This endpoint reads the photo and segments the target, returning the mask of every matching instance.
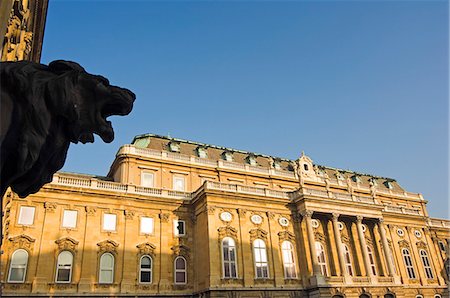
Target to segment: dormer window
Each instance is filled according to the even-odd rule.
[[[391,181],[385,181],[384,184],[386,187],[386,188],[391,189],[393,189],[393,186]]]
[[[305,171],[309,171],[309,167],[308,164],[304,163],[303,166]]]
[[[281,165],[280,161],[276,160],[274,162],[274,166],[275,170],[281,170]]]
[[[356,183],[361,183],[361,178],[357,175],[353,175],[352,178],[352,180]]]
[[[378,184],[375,178],[371,178],[370,181],[373,186],[377,186]]]
[[[247,160],[248,164],[252,166],[256,166],[257,164],[256,157],[253,155],[249,155],[247,158]]]
[[[203,158],[207,158],[207,149],[203,147],[198,147],[197,150],[198,157]]]
[[[338,180],[345,180],[345,178],[343,174],[341,173],[336,173],[336,176]]]
[[[169,148],[171,152],[180,152],[180,144],[176,142],[170,142],[169,144]]]
[[[232,152],[226,151],[222,153],[222,156],[225,161],[227,161],[232,162],[233,160],[233,156]]]

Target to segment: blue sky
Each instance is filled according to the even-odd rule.
[[[116,135],[113,144],[104,144],[98,137],[93,145],[71,145],[64,171],[105,175],[119,147],[130,142],[137,134],[154,133],[293,159],[298,158],[302,150],[319,164],[394,178],[409,191],[422,193],[428,201],[430,216],[448,218],[448,165],[448,115],[449,77],[448,1],[135,1],[65,1],[51,0],[49,6],[41,63],[59,59],[78,61],[89,72],[105,76],[114,84],[129,88],[138,95],[133,112],[128,117],[111,117]]]

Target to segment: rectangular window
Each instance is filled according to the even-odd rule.
[[[67,228],[76,228],[77,220],[77,211],[75,210],[64,210],[63,214],[62,227]]]
[[[20,209],[19,213],[19,217],[18,224],[27,225],[31,225],[34,223],[34,219],[35,207],[25,206],[21,206]]]
[[[149,217],[141,217],[141,223],[140,230],[142,234],[152,234],[153,232],[154,226],[154,222],[153,218]]]
[[[116,229],[116,215],[114,214],[109,214],[105,213],[103,217],[103,230],[108,231],[115,231]]]
[[[173,176],[173,189],[179,191],[185,191],[185,177],[179,176]]]
[[[141,173],[141,186],[148,187],[154,187],[154,173],[144,171],[142,172]]]
[[[174,235],[177,236],[185,236],[185,221],[181,220],[174,220]]]

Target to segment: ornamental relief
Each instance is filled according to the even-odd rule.
[[[141,255],[148,255],[155,256],[155,254],[156,246],[148,242],[146,242],[144,243],[138,244],[136,247],[138,248],[140,256]]]
[[[124,210],[125,219],[130,220],[132,220],[133,219],[135,215],[135,211],[131,210]]]
[[[250,235],[250,238],[252,242],[256,239],[267,239],[268,232],[265,231],[259,228],[257,228],[249,231]]]
[[[76,252],[77,246],[79,242],[79,241],[76,240],[70,237],[66,237],[56,240],[55,242],[58,246],[58,250],[62,251],[63,250],[69,250],[73,252],[74,253]]]
[[[416,244],[418,248],[419,249],[423,249],[427,250],[427,245],[424,241],[420,241],[416,243]]]
[[[367,245],[372,247],[373,249],[374,244],[372,239],[370,237],[366,236],[365,237],[366,243]]]
[[[110,239],[97,243],[97,246],[99,246],[99,253],[106,252],[117,254],[117,249],[119,245],[119,244],[112,240],[108,240]]]
[[[159,217],[161,221],[161,222],[166,223],[169,221],[169,213],[161,213],[160,212]]]
[[[95,207],[87,206],[85,208],[87,215],[92,216],[96,214],[97,209]]]
[[[34,239],[27,235],[24,234],[9,238],[9,241],[11,241],[11,244],[13,248],[23,248],[27,250],[32,251],[34,246],[35,239]]]
[[[351,244],[350,243],[350,238],[346,235],[342,235],[341,238],[341,242],[347,245]]]
[[[406,240],[402,240],[398,242],[400,248],[410,248],[410,246],[409,242],[406,241]]]
[[[189,254],[190,250],[187,246],[183,245],[178,245],[171,247],[171,249],[175,256],[182,256],[186,258],[189,258]]]
[[[289,231],[281,231],[278,233],[279,239],[279,243],[283,243],[281,242],[286,241],[295,242],[295,237],[294,233],[293,233]]]
[[[234,228],[230,226],[225,226],[227,227],[222,227],[218,228],[219,240],[220,240],[226,237],[231,237],[235,239],[237,239],[237,230]]]
[[[319,232],[315,232],[315,240],[323,243],[326,243],[326,239],[325,235]]]
[[[53,202],[45,202],[44,205],[45,211],[49,213],[54,213],[57,207],[57,204]]]

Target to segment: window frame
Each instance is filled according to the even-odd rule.
[[[29,259],[29,255],[28,251],[22,248],[20,248],[16,250],[11,254],[8,276],[7,281],[9,283],[24,283],[26,279],[27,268]],[[21,251],[25,252],[26,256],[26,260],[25,264],[13,264],[14,257],[17,252],[23,252]],[[11,280],[11,277],[12,269],[24,269],[23,272],[22,280]]]
[[[295,259],[294,245],[289,241],[286,240],[282,242],[281,246],[282,260],[283,261],[284,277],[286,279],[297,279],[297,273]],[[293,268],[293,273],[295,273],[291,276],[290,277],[288,273],[289,271],[288,267]],[[285,252],[288,254],[291,262],[287,262],[285,256]],[[285,247],[285,243],[287,246],[289,247]]]
[[[174,284],[179,285],[187,284],[187,261],[185,257],[181,256],[177,256],[174,260]],[[176,264],[178,259],[182,259],[184,262],[184,269],[178,269],[176,268]],[[177,279],[177,273],[184,273],[184,282],[178,282]]]
[[[77,228],[78,220],[78,210],[68,209],[64,209],[63,211],[61,223],[61,227],[65,229],[75,229]],[[64,224],[66,217],[66,212],[75,212],[75,216],[74,221],[75,219],[74,226],[65,226]]]
[[[175,191],[180,191],[185,192],[186,190],[186,177],[181,175],[174,174],[172,178],[172,189]],[[176,186],[176,182],[179,178],[180,181],[183,181],[183,185],[182,189],[178,189]]]
[[[318,264],[321,270],[322,275],[324,276],[328,276],[328,271],[326,254],[325,249],[322,243],[316,240],[315,245],[316,252]],[[323,257],[323,260],[321,260],[321,257]]]
[[[67,250],[62,250],[58,255],[57,259],[56,266],[55,283],[66,283],[70,284],[72,279],[73,265],[74,256],[73,253]],[[70,265],[66,265],[66,264],[60,266],[60,257],[65,253],[66,253],[70,255],[71,259]],[[64,281],[58,280],[59,272],[61,270],[66,270],[68,269],[69,271],[69,277],[68,281]]]
[[[32,226],[34,223],[36,212],[36,207],[34,206],[24,206],[24,205],[19,207],[19,212],[17,222],[18,225],[28,226]],[[31,223],[26,223],[20,222],[24,220],[22,219],[23,213],[22,213],[25,208],[33,209],[33,217],[32,215]]]
[[[154,234],[155,222],[153,217],[147,216],[141,216],[140,219],[140,225],[139,230],[140,228],[140,234],[143,235],[150,235]],[[142,227],[146,225],[143,225],[143,219],[148,220],[150,220],[151,224],[151,228],[150,232],[147,232],[143,231]]]
[[[233,238],[229,237],[224,237],[221,242],[221,248],[222,270],[222,275],[223,279],[237,279],[238,277],[237,253],[237,249],[236,242]],[[229,259],[225,261],[224,249],[227,248],[228,252],[228,256],[234,255],[234,260],[231,260],[230,256]],[[226,272],[225,267],[228,267],[229,271],[229,276],[226,276]],[[224,242],[226,241],[230,241],[231,239],[232,245],[228,242],[226,246],[224,246]],[[232,266],[234,266],[235,276],[232,275]]]
[[[117,218],[118,220],[117,214],[113,213],[110,213],[104,212],[102,218],[102,231],[107,232],[116,232],[117,230]],[[115,219],[114,224],[114,229],[108,229],[105,227],[107,215],[108,217],[109,215],[113,215]]]
[[[253,250],[254,265],[255,275],[255,279],[268,279],[269,277],[269,270],[267,252],[267,248],[266,244],[264,240],[257,238],[259,239],[256,239],[252,242]],[[262,268],[261,269],[261,276],[259,276],[258,271],[258,267]],[[258,246],[255,245],[258,244]],[[265,262],[264,260],[265,257]]]
[[[146,254],[144,255],[142,255],[139,260],[139,283],[142,284],[152,284],[153,278],[153,259],[150,255]],[[142,260],[148,257],[150,261],[150,268],[142,268]],[[146,282],[147,281],[142,281],[142,272],[150,272],[150,281]]]
[[[377,271],[376,264],[373,251],[371,247],[368,244],[367,247],[367,253],[369,258],[369,262],[373,276],[377,276]]]
[[[142,187],[153,188],[155,187],[155,173],[154,171],[142,170],[141,173],[141,179],[140,184]],[[143,178],[147,175],[151,175],[151,186],[144,183],[145,179]]]
[[[403,248],[402,251],[402,255],[405,266],[406,271],[409,279],[417,279],[416,274],[414,269],[414,265],[412,259],[411,254],[408,248]]]
[[[354,273],[352,261],[352,255],[350,251],[350,249],[346,244],[342,243],[342,247],[344,251],[344,261],[345,267],[347,271],[347,274],[351,275],[349,276],[354,276]]]
[[[104,252],[100,257],[99,264],[98,279],[98,283],[101,284],[112,284],[114,283],[115,265],[115,255],[110,252]],[[107,255],[108,255],[112,257],[112,267],[110,268],[106,268],[102,267],[102,259]],[[111,281],[107,281],[101,280],[102,272],[103,271],[111,271]]]
[[[184,220],[175,219],[174,221],[173,219],[174,227],[174,236],[178,237],[182,237],[186,236],[186,221]],[[183,233],[180,233],[178,227],[178,226],[181,222],[182,223],[183,229]]]
[[[420,249],[419,253],[422,263],[427,279],[434,279],[433,269],[432,268],[431,264],[430,259],[428,256],[428,252],[424,249]],[[427,261],[428,265],[426,263]]]

